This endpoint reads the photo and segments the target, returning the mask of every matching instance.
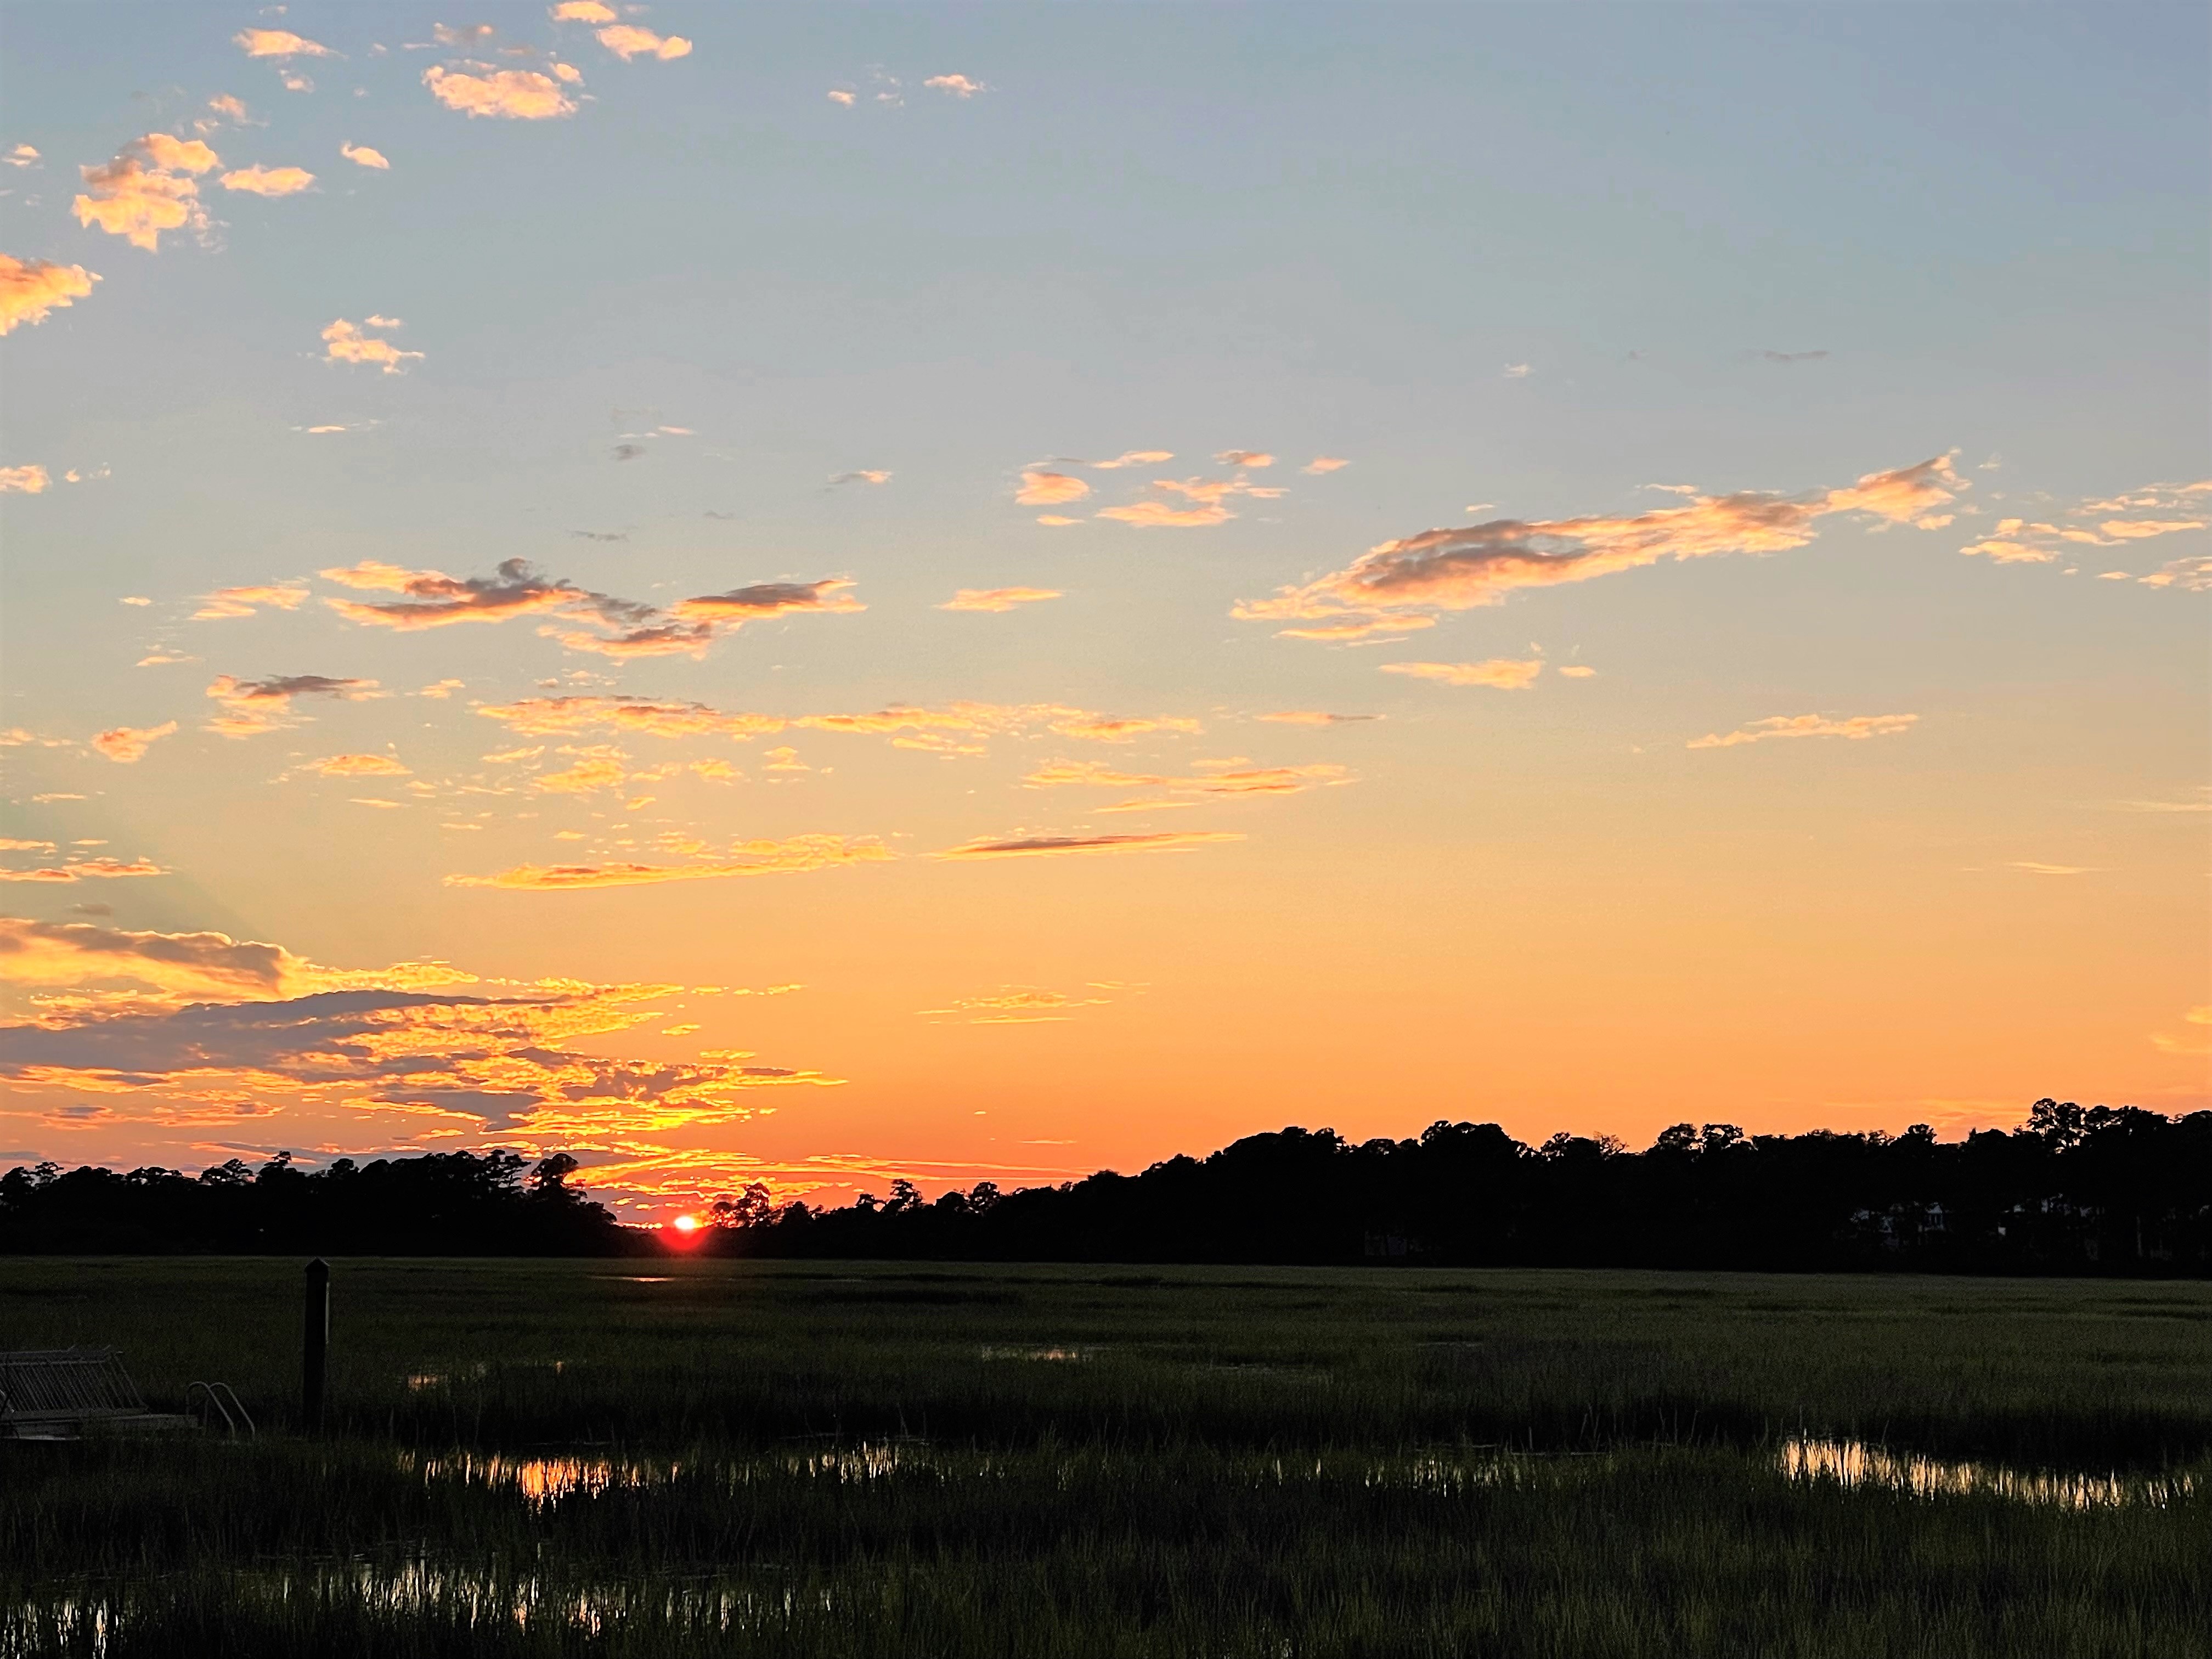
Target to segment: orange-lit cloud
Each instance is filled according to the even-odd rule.
[[[209,721],[204,729],[228,738],[244,738],[287,728],[296,723],[289,705],[300,697],[328,697],[343,702],[379,696],[378,682],[371,679],[338,678],[319,675],[276,676],[257,681],[245,681],[224,673],[209,685],[205,695],[216,701],[225,712]]]
[[[1023,485],[1013,498],[1018,504],[1032,506],[1061,505],[1080,500],[1091,494],[1091,485],[1071,476],[1048,471],[1031,469],[1022,471]]]
[[[1131,466],[1157,465],[1175,459],[1172,452],[1155,450],[1134,450],[1127,452],[1111,459],[1079,463],[1098,470],[1115,470]]]
[[[307,191],[313,185],[316,175],[301,168],[290,166],[270,168],[258,165],[222,173],[220,181],[226,190],[252,193],[266,197],[282,197]]]
[[[1294,793],[1310,787],[1346,784],[1353,781],[1346,767],[1329,763],[1286,767],[1255,767],[1243,762],[1200,763],[1201,775],[1179,776],[1123,772],[1103,763],[1065,760],[1046,762],[1023,780],[1030,787],[1079,786],[1118,788],[1164,787],[1178,793],[1212,796],[1235,796]]]
[[[103,856],[83,860],[73,860],[63,865],[25,870],[0,869],[0,881],[59,884],[73,884],[87,878],[115,878],[161,876],[169,872],[143,858],[128,860]]]
[[[1383,615],[1372,614],[1336,617],[1315,622],[1306,626],[1277,629],[1277,637],[1314,641],[1326,643],[1353,645],[1372,643],[1393,635],[1429,629],[1437,624],[1434,616]]]
[[[1094,516],[1125,523],[1135,527],[1200,527],[1218,525],[1235,516],[1218,504],[1177,509],[1163,501],[1146,500],[1103,509]]]
[[[788,722],[780,717],[720,711],[699,703],[621,696],[580,696],[526,699],[507,704],[479,706],[477,714],[501,722],[518,733],[551,736],[606,728],[668,738],[720,734],[742,738],[781,732]]]
[[[369,146],[355,144],[349,141],[343,141],[339,147],[339,152],[343,158],[361,167],[376,170],[389,170],[390,161],[381,152]]]
[[[472,118],[487,117],[532,120],[562,118],[574,113],[577,106],[556,79],[533,70],[502,70],[491,71],[481,76],[434,66],[423,71],[422,82],[442,105]]]
[[[120,726],[103,731],[94,735],[90,741],[93,748],[109,760],[121,763],[132,763],[141,759],[154,742],[174,733],[178,729],[178,722],[172,720],[144,728]]]
[[[989,89],[988,86],[963,74],[954,73],[927,77],[922,83],[926,88],[940,91],[960,99],[968,99]]]
[[[1268,452],[1232,449],[1218,453],[1213,458],[1218,464],[1239,467],[1264,468],[1273,465],[1276,457]]]
[[[343,319],[334,320],[320,332],[325,345],[325,361],[378,367],[386,374],[400,374],[407,362],[423,359],[425,353],[401,349],[385,338],[364,334],[362,325]],[[394,326],[398,324],[382,319],[369,319],[373,325]]]
[[[343,753],[302,763],[301,769],[325,777],[343,778],[384,775],[410,775],[411,770],[394,757],[386,755]]]
[[[1838,514],[1868,514],[1884,522],[1929,524],[1935,511],[1966,486],[1943,456],[1912,466],[1864,476],[1851,486],[1800,497],[1749,491],[1719,496],[1698,495],[1684,505],[1627,516],[1529,521],[1505,519],[1460,528],[1435,530],[1380,544],[1343,569],[1267,599],[1240,603],[1232,614],[1248,620],[1292,620],[1363,617],[1409,610],[1455,611],[1501,603],[1516,589],[1580,581],[1657,563],[1732,553],[1766,554],[1802,547],[1815,538],[1819,519]]]
[[[1522,660],[1498,659],[1471,663],[1395,662],[1382,665],[1381,672],[1422,678],[1455,686],[1482,686],[1510,690],[1528,688],[1534,683],[1544,666],[1540,659]]]
[[[2186,1010],[2180,1018],[2184,1023],[2198,1028],[2196,1031],[2178,1035],[2154,1032],[2149,1040],[2161,1052],[2180,1055],[2196,1055],[2212,1054],[2212,1031],[2203,1028],[2212,1027],[2212,1006],[2199,1006]]]
[[[2169,562],[2159,570],[2140,579],[2142,584],[2158,587],[2172,587],[2188,592],[2212,592],[2212,556],[2191,556]]]
[[[73,210],[80,223],[122,237],[146,251],[157,251],[162,231],[205,228],[206,216],[193,176],[219,166],[219,156],[201,140],[180,140],[164,133],[149,133],[130,143],[106,165],[79,168],[87,191],[74,198]]]
[[[1253,718],[1267,722],[1310,726],[1324,726],[1376,720],[1382,717],[1374,714],[1346,714],[1310,710],[1282,710],[1259,714]]]
[[[975,860],[1180,851],[1206,844],[1244,840],[1242,834],[1218,831],[1091,836],[1059,836],[1040,835],[979,840],[939,852],[933,856],[946,860]]]
[[[234,37],[234,41],[252,58],[284,58],[296,56],[330,57],[337,55],[331,49],[289,31],[247,27]]]
[[[81,266],[0,254],[0,336],[6,335],[20,325],[42,322],[53,309],[70,307],[76,299],[90,296],[93,283],[102,279]]]
[[[13,467],[0,467],[0,494],[18,493],[34,495],[45,492],[50,487],[51,478],[46,468],[43,465],[32,464]]]
[[[1310,475],[1324,475],[1340,469],[1351,464],[1347,459],[1324,455],[1316,457],[1300,470]]]
[[[1024,986],[1006,986],[994,992],[954,1000],[945,1007],[916,1011],[921,1014],[942,1020],[954,1020],[974,1024],[1055,1023],[1069,1019],[1076,1009],[1109,1005],[1110,998],[1075,996],[1055,990]]]
[[[1855,740],[1905,732],[1918,720],[1917,714],[1856,716],[1837,720],[1820,714],[1769,717],[1726,734],[1710,734],[1691,741],[1686,745],[1692,749],[1723,748],[1755,743],[1772,738],[1833,737]]]
[[[293,611],[308,596],[307,589],[289,586],[264,585],[220,589],[205,596],[200,609],[191,614],[191,620],[233,619],[254,616],[262,606]]]
[[[1062,591],[1021,586],[986,589],[961,589],[951,599],[935,607],[944,611],[960,611],[1006,612],[1024,605],[1054,599],[1064,596]]]
[[[550,10],[551,17],[557,21],[577,21],[597,24],[612,23],[618,21],[617,13],[600,0],[562,0]]]
[[[890,860],[895,854],[877,838],[805,834],[781,841],[757,841],[737,843],[726,853],[678,865],[650,865],[629,862],[562,866],[521,865],[486,876],[448,875],[445,881],[449,886],[537,891],[566,890],[811,872]]]
[[[1996,563],[2051,563],[2072,555],[2073,545],[2112,546],[2207,527],[2208,520],[2201,516],[2138,516],[2148,513],[2203,514],[2212,489],[2212,480],[2179,485],[2156,483],[2111,498],[2090,500],[2063,510],[2059,516],[2074,521],[2064,523],[2009,517],[2000,520],[1989,536],[1960,548],[1962,555],[1984,556]],[[2108,579],[2126,580],[2129,572],[2106,572]]]
[[[1568,665],[1560,667],[1556,671],[1563,677],[1575,678],[1584,678],[1595,677],[1598,672],[1594,667],[1584,665]]]
[[[558,771],[541,774],[532,781],[533,788],[548,793],[583,793],[620,787],[625,780],[626,769],[618,753],[591,753],[579,757],[568,767]]]
[[[887,483],[892,475],[888,470],[856,470],[842,472],[833,476],[827,481],[830,488],[855,483],[878,485]]]
[[[614,24],[597,29],[596,37],[605,49],[627,62],[642,55],[665,60],[687,56],[693,49],[693,41],[681,37],[661,37],[649,29],[630,25]]]

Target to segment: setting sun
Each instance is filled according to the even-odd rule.
[[[677,1231],[686,1234],[695,1231],[701,1224],[697,1218],[690,1214],[682,1214],[674,1218],[672,1225]]]

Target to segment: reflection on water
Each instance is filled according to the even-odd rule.
[[[1919,1498],[1991,1496],[2015,1502],[2080,1510],[2132,1505],[2161,1507],[2195,1492],[2195,1482],[2189,1474],[2148,1477],[2018,1470],[1995,1464],[1943,1461],[1861,1442],[1797,1438],[1784,1443],[1778,1460],[1784,1474],[1793,1481],[1830,1480],[1845,1487],[1870,1486],[1906,1492]]]
[[[594,1497],[612,1489],[662,1485],[680,1472],[682,1465],[566,1455],[528,1458],[465,1453],[418,1458],[403,1453],[402,1467],[419,1468],[427,1482],[455,1481],[466,1485],[511,1488],[538,1510],[577,1494]]]
[[[980,1350],[981,1358],[986,1360],[1007,1359],[1051,1362],[1083,1362],[1091,1358],[1091,1352],[1071,1346],[1021,1347],[986,1346]]]

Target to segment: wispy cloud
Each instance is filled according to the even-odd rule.
[[[1093,855],[1190,850],[1199,846],[1245,839],[1240,833],[1197,832],[1083,836],[1036,835],[975,841],[935,854],[939,859],[968,860],[1072,855]]]
[[[68,884],[88,879],[120,878],[161,876],[169,872],[143,858],[127,860],[105,856],[82,860],[72,860],[61,865],[28,869],[0,869],[0,881]]]
[[[1052,600],[1064,596],[1062,591],[1023,586],[986,589],[961,589],[951,599],[934,608],[954,611],[1006,612],[1024,605]]]
[[[224,712],[210,720],[204,729],[224,737],[240,739],[290,727],[297,722],[290,706],[296,698],[311,697],[349,701],[381,695],[374,679],[342,678],[313,674],[272,677],[248,682],[224,673],[207,687],[205,696],[216,701]]]
[[[1219,465],[1257,469],[1269,467],[1274,464],[1276,458],[1273,453],[1261,451],[1231,449],[1217,453],[1213,459]]]
[[[1768,349],[1760,349],[1753,355],[1764,361],[1779,364],[1788,364],[1823,360],[1831,355],[1827,349],[1820,349],[1793,352],[1786,352]]]
[[[1045,763],[1023,779],[1028,787],[1089,787],[1122,789],[1158,787],[1179,794],[1218,797],[1289,794],[1313,787],[1344,785],[1354,781],[1347,767],[1332,763],[1261,768],[1243,761],[1200,762],[1197,775],[1179,776],[1123,771],[1103,763],[1060,759]]]
[[[391,165],[387,158],[380,151],[369,146],[355,144],[349,141],[341,142],[339,151],[342,157],[361,167],[374,170],[389,170]]]
[[[1116,470],[1133,466],[1158,465],[1174,459],[1174,453],[1158,450],[1131,450],[1110,459],[1078,462],[1096,470]]]
[[[1376,720],[1383,717],[1372,714],[1346,714],[1312,710],[1282,710],[1259,714],[1253,717],[1261,721],[1305,726],[1325,726]]]
[[[309,595],[307,588],[288,585],[264,585],[222,588],[205,596],[199,609],[191,614],[191,620],[233,619],[254,616],[262,607],[295,611]]]
[[[1301,469],[1305,474],[1320,476],[1333,472],[1352,464],[1347,459],[1324,455],[1316,457]]]
[[[390,755],[353,753],[341,753],[301,763],[301,769],[327,778],[350,778],[365,776],[410,775],[410,769]]]
[[[6,335],[20,325],[40,323],[55,309],[70,307],[76,299],[90,296],[93,283],[102,279],[82,266],[33,258],[27,260],[0,253],[0,336]]]
[[[450,875],[445,880],[449,886],[533,891],[554,891],[797,873],[889,860],[895,855],[878,838],[807,834],[785,840],[738,842],[725,854],[701,857],[692,863],[664,865],[624,862],[555,866],[520,865],[486,876]]]
[[[534,70],[501,70],[477,76],[433,65],[422,73],[422,82],[440,103],[472,118],[483,117],[531,120],[564,118],[574,113],[578,106],[555,78]]]
[[[1542,671],[1542,660],[1497,659],[1477,662],[1458,663],[1425,662],[1395,662],[1382,665],[1381,672],[1432,680],[1454,686],[1481,686],[1504,690],[1518,690],[1531,687]]]
[[[927,77],[922,83],[925,88],[943,92],[959,99],[969,99],[990,89],[987,85],[963,74],[951,73]]]
[[[337,56],[331,48],[289,31],[248,27],[232,38],[250,58]]]
[[[1109,1005],[1109,997],[1075,995],[1056,990],[1027,986],[1004,986],[995,991],[953,1000],[945,1007],[916,1011],[941,1023],[981,1024],[1056,1023],[1067,1021],[1078,1009]]]
[[[1232,614],[1252,621],[1360,619],[1408,611],[1455,611],[1501,603],[1516,589],[1580,581],[1658,563],[1732,553],[1765,554],[1792,550],[1814,540],[1820,519],[1838,514],[1867,514],[1882,522],[1931,525],[1934,512],[1966,486],[1943,456],[1912,466],[1865,476],[1850,486],[1796,497],[1757,492],[1698,496],[1685,504],[1622,517],[1596,516],[1554,520],[1496,520],[1465,527],[1432,530],[1380,544],[1346,568],[1301,586],[1283,588],[1273,599],[1240,603]]]
[[[1838,738],[1852,740],[1904,733],[1921,718],[1916,714],[1852,716],[1839,720],[1819,714],[1771,717],[1756,721],[1726,734],[1710,734],[1691,741],[1686,745],[1692,749],[1712,749],[1743,745],[1776,738]]]
[[[37,463],[22,465],[0,468],[0,494],[16,493],[36,495],[43,493],[50,487],[51,478],[46,467]]]
[[[828,481],[828,486],[832,488],[854,483],[880,485],[888,482],[892,475],[890,471],[884,470],[855,470],[833,475]]]
[[[2094,867],[2067,866],[2033,860],[2011,860],[2008,866],[2028,873],[2047,876],[2070,876],[2098,872]]]
[[[90,741],[93,748],[110,761],[132,764],[142,758],[154,742],[173,734],[178,729],[178,722],[171,720],[147,727],[117,726],[96,733]]]

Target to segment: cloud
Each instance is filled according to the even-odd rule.
[[[1091,487],[1087,483],[1067,475],[1042,470],[1024,470],[1022,474],[1023,485],[1013,498],[1018,504],[1031,506],[1050,506],[1065,504],[1083,499],[1091,493]]]
[[[90,296],[93,283],[102,278],[81,266],[0,254],[0,336],[6,335],[20,325],[41,323],[53,309],[70,307],[76,299]]]
[[[974,860],[1181,851],[1207,844],[1243,840],[1242,834],[1218,831],[1094,836],[1030,836],[975,841],[934,854],[942,860]]]
[[[620,695],[526,699],[507,704],[479,706],[475,712],[524,735],[565,735],[592,730],[609,729],[665,738],[719,734],[742,738],[781,732],[788,722],[777,716],[725,713],[696,702],[651,699]]]
[[[887,482],[892,475],[890,471],[880,470],[857,470],[833,475],[828,481],[829,488],[857,483],[879,486]]]
[[[1213,458],[1218,464],[1241,467],[1264,468],[1273,465],[1277,459],[1272,453],[1231,449],[1217,453]]]
[[[2201,516],[2136,517],[2143,513],[2201,514],[2206,505],[2203,496],[2212,492],[2212,480],[2187,484],[2154,483],[2113,497],[2081,501],[2055,515],[2076,521],[2063,523],[2008,517],[1999,521],[1989,536],[1960,549],[1963,555],[1986,557],[1997,563],[2051,563],[2073,556],[2073,545],[2123,546],[2136,541],[2205,528],[2209,520]],[[2130,573],[2107,571],[2105,579],[2126,580]],[[2145,577],[2156,586],[2170,584]]]
[[[610,52],[627,62],[641,55],[665,60],[687,56],[693,51],[693,41],[681,37],[662,37],[647,29],[630,25],[614,24],[597,29],[596,39]]]
[[[2199,1031],[2176,1036],[2162,1033],[2153,1034],[2150,1039],[2154,1047],[2165,1053],[2185,1055],[2212,1054],[2212,1032]],[[2184,1023],[2201,1028],[2212,1026],[2212,1006],[2198,1006],[2186,1010],[2181,1017]]]
[[[153,743],[178,731],[178,722],[171,720],[156,726],[143,728],[120,726],[100,732],[90,741],[93,748],[109,760],[121,763],[132,763],[141,759]]]
[[[825,95],[829,100],[848,108],[854,107],[857,95],[851,90],[834,88],[828,91]]]
[[[1158,501],[1147,500],[1103,509],[1094,516],[1121,522],[1135,527],[1199,527],[1213,526],[1227,521],[1235,516],[1219,505],[1209,505],[1181,510]]]
[[[1352,464],[1347,459],[1322,455],[1315,458],[1300,470],[1310,475],[1323,475],[1335,471]]]
[[[1564,678],[1584,678],[1595,677],[1599,672],[1593,667],[1586,665],[1569,665],[1559,667],[1557,672]]]
[[[963,100],[990,89],[987,85],[962,74],[954,73],[927,77],[923,82],[925,88],[941,91]]]
[[[1174,459],[1173,452],[1153,450],[1132,450],[1111,459],[1078,463],[1099,470],[1114,470],[1137,465],[1150,465],[1160,464]]]
[[[434,66],[423,72],[422,82],[442,105],[472,118],[487,117],[532,120],[564,118],[574,113],[577,106],[554,78],[532,70],[500,70],[479,76]]]
[[[79,168],[88,192],[75,197],[72,209],[80,223],[122,237],[146,251],[156,251],[163,230],[204,230],[207,221],[193,175],[204,173],[219,165],[219,156],[201,140],[180,140],[168,134],[149,133],[131,142],[107,165]]]
[[[1346,784],[1354,781],[1346,766],[1328,763],[1261,768],[1238,762],[1200,763],[1202,775],[1180,777],[1124,772],[1101,763],[1063,760],[1047,762],[1022,780],[1028,787],[1092,787],[1121,789],[1164,787],[1177,793],[1218,797],[1298,793],[1310,787]]]
[[[611,23],[617,21],[617,13],[600,0],[562,0],[551,9],[550,15],[555,21],[577,21],[597,24]]]
[[[338,149],[342,157],[364,167],[378,170],[388,170],[390,167],[389,160],[380,151],[369,146],[354,144],[349,141],[343,141]]]
[[[9,166],[20,168],[27,168],[37,165],[41,159],[40,152],[33,146],[27,143],[19,143],[9,149],[0,160]]]
[[[2212,556],[2194,556],[2171,561],[2158,571],[2140,579],[2142,584],[2157,587],[2172,587],[2189,592],[2212,592]]]
[[[327,697],[341,701],[358,700],[380,696],[377,682],[372,679],[339,678],[319,675],[276,676],[257,681],[244,681],[224,673],[210,684],[204,695],[216,701],[225,712],[211,720],[203,729],[229,738],[240,739],[289,727],[296,723],[291,714],[291,702],[300,697]]]
[[[221,182],[225,189],[270,197],[287,196],[308,190],[314,184],[315,175],[295,166],[268,168],[258,165],[221,174]]]
[[[103,856],[87,860],[71,860],[60,866],[27,870],[0,870],[0,881],[59,884],[73,884],[86,878],[116,878],[161,876],[169,872],[163,868],[144,859],[125,860]]]
[[[52,482],[47,470],[42,465],[32,464],[13,467],[0,467],[0,494],[20,493],[36,495],[46,490]]]
[[[1396,662],[1382,665],[1380,671],[1427,679],[1455,686],[1484,686],[1504,690],[1526,689],[1534,684],[1544,666],[1540,659],[1521,660],[1499,659],[1472,663]]]
[[[1911,466],[1865,476],[1852,486],[1794,498],[1760,491],[1698,496],[1685,504],[1631,515],[1530,521],[1503,519],[1458,528],[1437,529],[1379,544],[1346,568],[1301,586],[1283,588],[1273,599],[1240,603],[1232,614],[1247,620],[1368,619],[1410,610],[1455,611],[1501,603],[1516,589],[1580,581],[1658,563],[1732,553],[1765,554],[1799,548],[1815,538],[1819,519],[1838,514],[1868,514],[1885,522],[1921,523],[1965,486],[1945,456]]]
[[[1068,1019],[1075,1009],[1109,1005],[1111,999],[1077,997],[1055,990],[1024,986],[1006,986],[994,992],[954,1000],[945,1007],[917,1011],[919,1014],[940,1019],[951,1018],[975,1024],[1056,1023]]]
[[[406,362],[423,359],[425,353],[400,349],[386,339],[363,334],[362,326],[341,318],[333,321],[320,332],[325,346],[325,362],[379,366],[386,375],[401,373]],[[397,325],[369,319],[371,323],[390,327]]]
[[[1817,714],[1771,717],[1753,722],[1726,735],[1710,734],[1686,744],[1690,749],[1723,748],[1756,743],[1771,738],[1835,737],[1855,740],[1905,732],[1920,719],[1916,714],[1855,716],[1838,720]]]
[[[227,118],[234,123],[241,125],[251,125],[248,109],[243,100],[233,95],[221,94],[210,98],[207,106],[214,114]],[[196,122],[196,129],[204,131],[210,130],[216,124],[210,122]]]
[[[605,789],[620,788],[625,779],[626,770],[618,754],[586,754],[564,770],[542,774],[532,780],[532,787],[547,793],[587,793]]]
[[[559,866],[521,865],[486,876],[448,875],[447,886],[537,891],[564,890],[801,872],[890,860],[895,854],[877,838],[805,834],[782,841],[757,841],[736,843],[726,854],[702,857],[696,862],[677,865],[650,865],[632,862]]]
[[[1526,363],[1506,365],[1502,371],[1504,378],[1520,379],[1528,377],[1532,372],[1530,365]]]
[[[261,606],[292,611],[309,596],[306,587],[269,585],[232,587],[218,590],[205,596],[201,609],[191,614],[190,620],[233,619],[254,616]]]
[[[992,612],[1006,612],[1024,605],[1047,601],[1064,596],[1062,591],[1021,586],[986,589],[963,589],[957,592],[953,599],[935,607],[942,611]]]
[[[392,757],[384,755],[343,753],[302,763],[301,769],[325,777],[353,777],[379,775],[410,775],[410,769]]]
[[[819,1073],[748,1064],[744,1050],[723,1050],[694,1063],[667,1063],[584,1054],[567,1045],[665,1018],[653,1004],[680,988],[550,981],[493,996],[422,988],[471,980],[434,963],[428,976],[409,963],[382,973],[331,975],[272,945],[241,945],[219,934],[127,934],[78,925],[17,924],[14,938],[28,948],[11,961],[0,930],[0,964],[15,978],[39,970],[154,982],[164,994],[151,999],[87,995],[40,999],[40,1018],[0,1029],[0,1075],[22,1084],[115,1094],[181,1090],[191,1102],[217,1088],[419,1117],[423,1115],[551,1137],[647,1132],[744,1116],[744,1096],[755,1087],[835,1083]],[[177,990],[204,989],[208,1000],[178,1004]]]
[[[2064,866],[2031,860],[2012,860],[2008,867],[2035,874],[2051,876],[2070,876],[2097,872],[2093,867]]]
[[[1036,521],[1040,525],[1054,527],[1063,527],[1081,525],[1084,521],[1080,520],[1055,514],[1043,514],[1037,517]]]
[[[288,31],[252,28],[247,28],[233,37],[234,40],[252,58],[285,58],[296,56],[331,57],[337,55],[330,48]]]
[[[1784,364],[1824,360],[1832,354],[1824,349],[1795,352],[1787,352],[1762,349],[1754,353],[1759,358],[1770,362]]]
[[[1376,714],[1345,714],[1310,710],[1285,710],[1263,713],[1255,715],[1255,720],[1267,722],[1311,726],[1324,726],[1376,720],[1382,717]]]

